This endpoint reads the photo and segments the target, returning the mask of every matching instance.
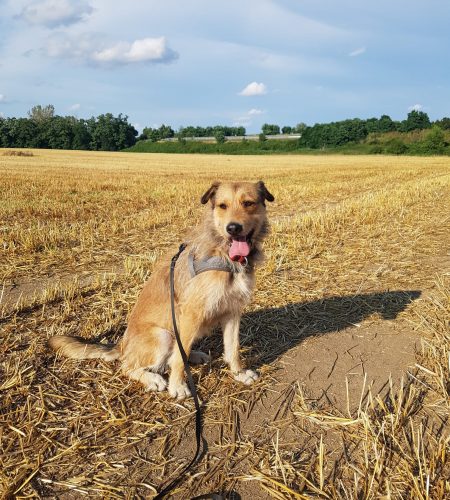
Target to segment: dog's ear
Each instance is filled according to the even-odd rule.
[[[203,195],[201,198],[201,202],[202,204],[206,204],[209,200],[213,198],[221,182],[215,181],[210,187]]]
[[[265,204],[265,200],[270,201],[268,202],[273,202],[275,198],[274,197],[268,190],[265,185],[263,181],[259,181],[257,184],[258,192],[260,196],[262,203]]]

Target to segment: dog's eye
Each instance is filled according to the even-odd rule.
[[[227,205],[224,203],[223,203],[219,205],[220,208],[224,210],[227,209]]]
[[[243,204],[244,207],[250,207],[255,205],[255,202],[251,201],[244,201]]]

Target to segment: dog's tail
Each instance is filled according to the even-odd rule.
[[[102,344],[98,342],[94,343],[81,337],[76,337],[61,335],[50,337],[48,342],[51,348],[58,353],[73,359],[90,359],[99,358],[107,361],[111,361],[119,358],[121,354],[118,346],[113,344]]]

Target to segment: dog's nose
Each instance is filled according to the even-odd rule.
[[[233,222],[230,222],[226,227],[227,232],[232,236],[236,236],[240,234],[242,232],[243,228],[243,227],[241,224]]]

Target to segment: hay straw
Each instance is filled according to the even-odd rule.
[[[193,369],[205,407],[205,433],[209,446],[206,457],[174,495],[181,499],[212,491],[226,494],[251,488],[253,497],[294,498],[449,498],[449,401],[450,359],[448,275],[442,271],[450,233],[448,225],[449,173],[447,158],[331,157],[204,157],[41,151],[32,160],[11,155],[0,158],[0,247],[1,309],[0,320],[0,489],[5,497],[147,498],[182,468],[193,452],[194,410],[192,401],[176,403],[163,394],[148,393],[118,374],[118,365],[96,361],[76,362],[56,358],[46,347],[47,337],[60,333],[115,343],[125,331],[127,313],[161,253],[179,242],[184,230],[202,214],[197,198],[213,178],[263,178],[278,200],[270,209],[273,230],[267,242],[267,262],[259,272],[254,300],[242,323],[243,354],[263,375],[252,388],[237,385],[224,367],[219,337],[204,339],[201,348],[213,354],[212,364]],[[424,338],[415,365],[400,384],[388,381],[384,393],[373,392],[358,356],[351,361],[364,380],[356,390],[349,380],[344,411],[308,395],[315,374],[294,384],[283,384],[285,370],[289,370],[289,353],[316,339],[325,347],[327,334],[356,325],[357,333],[369,323],[380,326],[390,320],[415,329]],[[352,359],[357,336],[344,354]],[[329,366],[328,379],[336,377],[335,366]]]

